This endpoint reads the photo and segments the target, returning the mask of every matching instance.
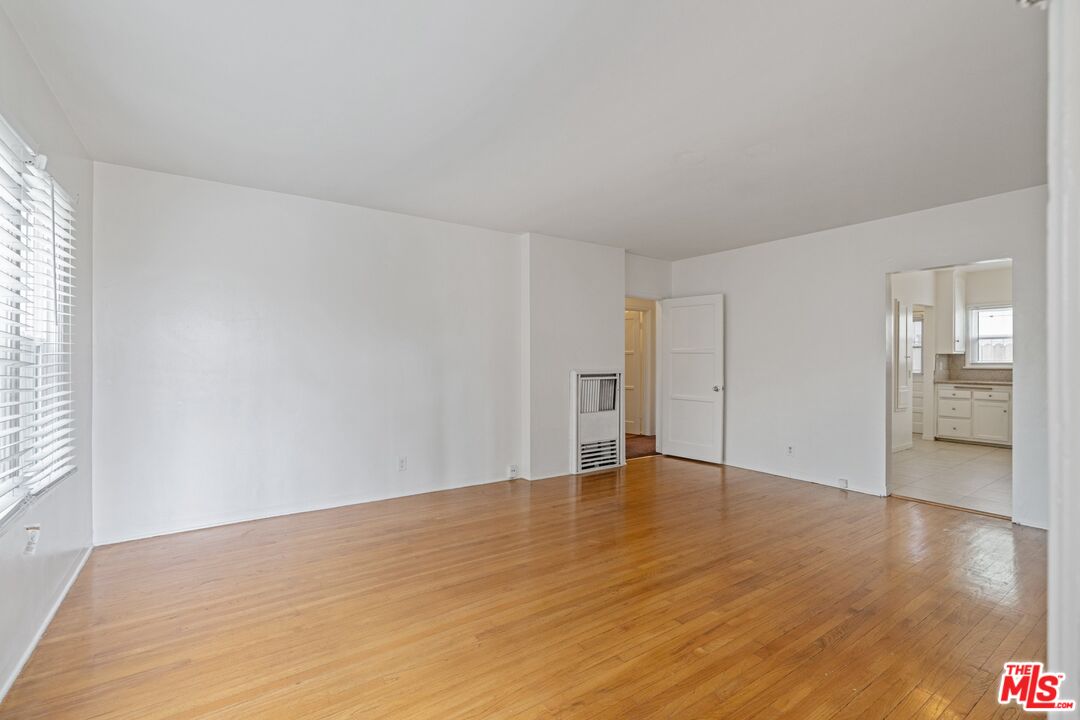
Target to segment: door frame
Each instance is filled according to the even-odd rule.
[[[1048,4],[1049,88],[1048,176],[1049,194],[1047,248],[1047,366],[1049,462],[1048,611],[1048,660],[1053,671],[1066,673],[1062,696],[1075,699],[1080,692],[1080,622],[1075,611],[1080,601],[1080,583],[1075,570],[1080,560],[1080,526],[1075,519],[1080,507],[1080,458],[1073,450],[1080,445],[1080,376],[1075,359],[1080,352],[1080,332],[1075,321],[1075,310],[1080,304],[1080,166],[1080,135],[1075,120],[1080,104],[1080,6],[1074,2],[1055,2]]]
[[[657,436],[657,449],[659,453],[659,419],[657,397],[658,377],[657,373],[658,363],[658,301],[628,296],[624,299],[624,310],[639,311],[643,312],[643,337],[642,344],[644,348],[642,374],[643,379],[640,395],[642,402],[642,426],[643,434]]]

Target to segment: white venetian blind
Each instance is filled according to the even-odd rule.
[[[71,357],[74,227],[73,202],[47,173],[30,165],[31,153],[8,126],[0,120],[0,518],[16,509],[18,505],[74,470]]]

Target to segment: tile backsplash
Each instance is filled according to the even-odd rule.
[[[969,381],[1012,382],[1012,369],[974,369],[965,367],[966,358],[965,354],[939,354],[936,356],[935,375],[939,378],[943,378],[948,380]]]

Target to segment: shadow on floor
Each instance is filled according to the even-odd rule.
[[[649,456],[657,454],[655,447],[656,436],[627,434],[625,443],[626,447],[626,458],[631,459]]]

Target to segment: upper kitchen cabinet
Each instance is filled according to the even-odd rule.
[[[965,354],[967,349],[967,319],[965,273],[958,269],[936,270],[935,277],[935,292],[937,305],[936,342],[937,352],[948,354]]]

